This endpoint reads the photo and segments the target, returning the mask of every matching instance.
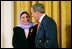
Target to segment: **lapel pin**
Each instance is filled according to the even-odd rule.
[[[32,34],[33,30],[33,29],[31,29],[30,31]]]

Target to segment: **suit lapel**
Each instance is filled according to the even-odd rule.
[[[42,21],[44,21],[44,20],[46,16],[47,15],[45,15],[40,24],[38,31],[37,30],[36,35],[35,42],[36,42],[39,36],[39,33],[43,26],[43,23],[46,23]]]

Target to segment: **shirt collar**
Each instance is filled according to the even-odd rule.
[[[41,22],[43,18],[45,15],[46,14],[44,14],[40,17],[39,22]]]

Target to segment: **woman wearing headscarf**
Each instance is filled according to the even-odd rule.
[[[30,21],[30,17],[28,13],[25,11],[23,11],[20,15],[20,24],[14,27],[13,29],[14,35],[13,33],[12,43],[14,48],[34,48],[34,45],[36,44],[34,44],[36,32],[37,25],[34,23]]]

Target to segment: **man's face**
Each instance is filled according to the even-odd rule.
[[[33,17],[36,19],[38,19],[38,12],[37,11],[35,12],[34,13],[33,8],[31,8],[31,12]]]

